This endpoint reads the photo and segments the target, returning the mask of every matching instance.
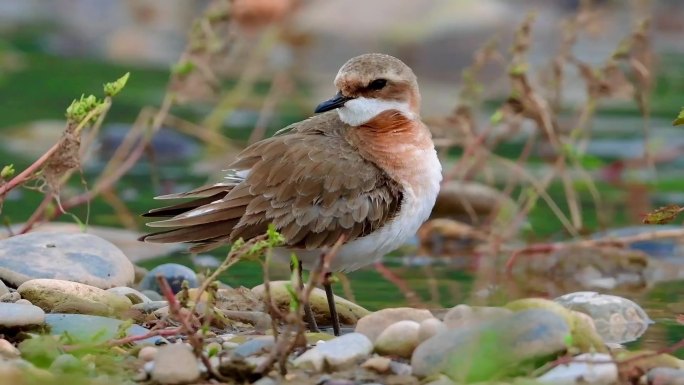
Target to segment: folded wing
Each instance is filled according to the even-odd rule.
[[[316,118],[305,121],[302,127],[254,144],[243,151],[231,168],[237,171],[226,183],[203,187],[186,193],[160,197],[164,199],[190,198],[190,201],[149,211],[146,216],[168,218],[147,225],[169,229],[144,236],[141,240],[152,242],[193,242],[192,251],[205,251],[242,238],[247,240],[264,233],[271,222],[275,225],[291,248],[316,249],[334,244],[343,234],[347,242],[366,235],[381,227],[398,212],[402,199],[402,187],[372,163],[363,158],[338,132],[330,129],[330,116],[325,121],[327,130],[316,130]]]

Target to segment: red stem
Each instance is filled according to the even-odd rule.
[[[62,142],[61,140],[56,143],[46,152],[38,159],[32,164],[17,176],[13,178],[7,183],[1,186],[0,187],[0,198],[4,197],[8,192],[20,185],[29,179],[31,175],[35,172],[49,159],[52,154],[54,154],[59,147]]]

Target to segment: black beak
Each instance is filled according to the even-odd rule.
[[[320,113],[332,110],[343,106],[346,102],[352,98],[344,96],[339,91],[334,97],[330,99],[319,104],[316,108],[314,112],[316,113]]]

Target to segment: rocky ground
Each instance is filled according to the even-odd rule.
[[[189,384],[201,383],[308,384],[422,384],[443,385],[478,382],[528,384],[607,384],[630,383],[677,384],[684,380],[684,362],[666,353],[628,352],[621,344],[637,339],[652,322],[639,305],[622,297],[577,291],[552,300],[536,298],[521,299],[499,307],[480,307],[461,304],[449,309],[386,308],[372,313],[342,298],[335,299],[345,328],[340,338],[324,332],[299,334],[291,326],[299,321],[288,317],[274,321],[264,302],[267,291],[264,284],[251,289],[219,285],[200,295],[197,288],[203,279],[182,265],[166,264],[147,272],[135,267],[117,247],[102,238],[88,234],[37,232],[0,240],[0,338],[0,384],[121,383]],[[281,313],[291,309],[291,286],[285,281],[269,282],[269,297]],[[318,289],[311,292],[310,302],[319,325],[330,325],[324,292]],[[159,285],[158,275],[165,277],[175,297]],[[203,325],[186,325],[199,320]]]

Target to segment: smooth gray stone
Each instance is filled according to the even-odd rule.
[[[105,289],[117,286],[128,286],[132,284],[134,279],[134,267],[124,253],[111,243],[99,237],[84,233],[33,232],[0,240],[0,279],[15,287],[19,286],[28,280],[43,278],[65,280],[81,283]]]
[[[190,288],[198,287],[198,279],[196,273],[191,269],[183,265],[172,263],[168,263],[157,266],[148,273],[139,284],[139,290],[143,291],[151,290],[162,293],[157,281],[157,275],[165,277],[171,288],[174,294],[179,292],[181,290],[183,281],[187,280]]]
[[[122,286],[120,287],[115,287],[106,290],[109,292],[127,297],[133,304],[148,303],[152,301],[145,295],[137,290],[127,287]]]
[[[354,366],[361,360],[367,358],[373,350],[373,343],[363,334],[356,332],[347,334],[317,345],[294,360],[294,366],[309,370],[321,371],[327,368],[334,370],[342,369]]]
[[[0,328],[25,327],[23,326],[42,325],[45,321],[45,312],[40,308],[33,305],[9,303],[0,302]]]
[[[168,306],[168,302],[163,300],[161,301],[151,301],[149,302],[136,304],[131,307],[131,309],[139,310],[145,313],[151,313],[155,311]]]
[[[634,341],[644,334],[650,324],[654,323],[640,305],[626,298],[589,291],[568,293],[553,300],[568,309],[588,314],[593,320],[597,331],[606,343],[624,343]]]
[[[6,294],[10,293],[10,291],[2,280],[0,280],[0,297],[4,296]]]
[[[565,350],[567,341],[570,336],[570,328],[564,319],[555,313],[542,309],[532,309],[523,311],[475,326],[448,330],[432,337],[424,342],[414,351],[411,361],[414,376],[422,377],[445,374],[458,383],[484,381],[509,374],[514,374],[520,363],[548,356]]]
[[[257,337],[245,342],[236,348],[231,352],[231,356],[238,358],[245,358],[250,356],[268,352],[275,345],[275,341],[273,336],[264,336],[262,337]]]
[[[161,294],[155,291],[151,290],[141,290],[141,293],[148,297],[152,302],[161,301],[165,300],[164,299]]]

